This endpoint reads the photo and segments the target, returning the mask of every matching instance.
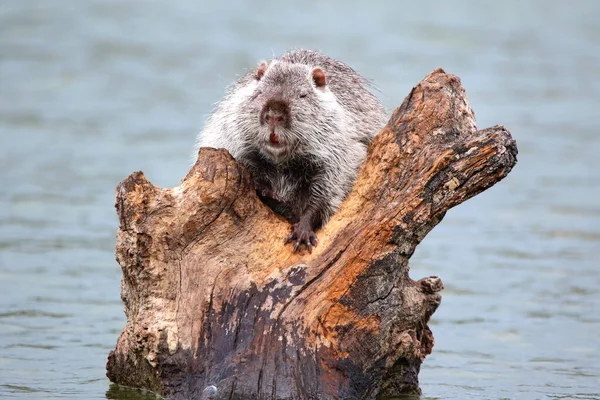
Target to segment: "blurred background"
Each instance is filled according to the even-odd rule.
[[[420,376],[424,399],[600,399],[600,143],[597,118],[600,104],[600,2],[590,1],[381,1],[327,0],[290,3],[284,1],[34,0],[0,0],[0,398],[148,399],[148,395],[110,385],[105,376],[105,361],[125,323],[120,294],[121,271],[113,256],[117,221],[113,206],[115,185],[132,172],[141,169],[156,186],[175,187],[191,165],[194,141],[214,103],[222,97],[226,87],[260,60],[296,47],[312,48],[345,61],[378,85],[380,98],[391,112],[421,78],[438,66],[461,77],[481,128],[503,123],[512,133],[520,149],[518,165],[503,182],[449,212],[443,222],[428,235],[412,259],[411,277],[441,276],[445,285],[442,304],[431,320],[437,346],[423,364]]]

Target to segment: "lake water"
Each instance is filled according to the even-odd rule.
[[[32,399],[141,399],[149,396],[111,385],[105,377],[105,361],[125,323],[120,294],[121,271],[113,256],[117,221],[113,204],[115,186],[132,171],[142,170],[155,185],[175,187],[188,170],[195,136],[213,105],[236,76],[262,59],[294,47],[313,48],[342,59],[376,82],[381,98],[390,110],[399,105],[415,83],[438,66],[461,77],[481,128],[502,123],[510,129],[519,146],[519,162],[510,175],[498,185],[449,212],[418,248],[412,262],[412,278],[440,275],[445,285],[442,304],[431,320],[437,346],[423,364],[420,378],[424,399],[600,399],[600,133],[597,121],[600,104],[600,1],[503,1],[403,2],[397,1],[217,2],[141,0],[0,0],[0,397]]]

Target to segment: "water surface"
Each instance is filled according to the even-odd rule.
[[[600,95],[600,3],[595,1],[411,2],[308,1],[298,3],[255,1],[214,2],[141,0],[16,1],[0,0],[0,319],[0,398],[143,399],[149,396],[110,385],[105,376],[106,355],[113,348],[125,321],[119,292],[121,271],[113,256],[117,221],[113,206],[115,185],[130,173],[142,169],[152,182],[163,187],[176,186],[189,167],[195,134],[228,84],[259,60],[295,47],[315,48],[345,61],[378,84],[380,98],[390,110],[399,105],[415,83],[438,66],[461,77],[481,128],[500,123],[508,126],[519,144],[519,164],[502,183],[449,212],[418,249],[412,261],[412,278],[439,274],[445,283],[442,304],[430,323],[437,342],[433,354],[426,359],[420,375],[424,398],[453,399],[600,399],[600,256],[600,142],[596,118]]]

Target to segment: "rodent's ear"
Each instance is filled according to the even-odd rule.
[[[320,68],[314,68],[312,72],[312,77],[317,89],[324,89],[327,83],[326,78],[324,71]]]
[[[266,61],[262,61],[259,65],[255,73],[255,78],[256,80],[260,80],[268,67],[268,65]]]

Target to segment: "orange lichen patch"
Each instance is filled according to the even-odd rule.
[[[379,330],[380,318],[376,315],[369,315],[361,317],[353,310],[337,302],[331,306],[324,315],[324,319],[319,326],[324,335],[330,340],[335,341],[338,335],[338,327],[350,327],[353,329],[361,329],[378,335]]]
[[[337,335],[335,328],[338,326],[344,326],[348,325],[353,321],[357,320],[358,316],[353,309],[351,310],[344,306],[339,303],[334,303],[327,311],[324,316],[324,320],[322,321],[321,325],[325,332],[329,332],[328,337],[330,340],[334,340]]]

